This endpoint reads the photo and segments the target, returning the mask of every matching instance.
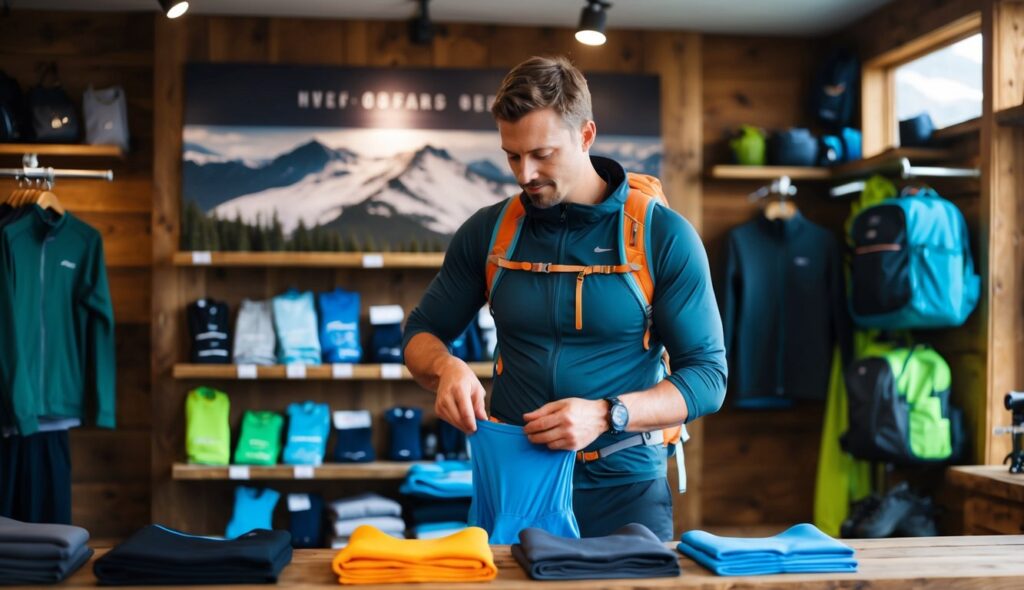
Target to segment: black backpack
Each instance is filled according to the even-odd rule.
[[[81,133],[80,118],[74,105],[67,93],[63,90],[57,77],[55,64],[43,71],[39,83],[28,91],[28,110],[35,141],[58,143],[78,143]],[[51,81],[47,83],[48,74],[52,74]]]
[[[859,61],[853,53],[844,49],[836,49],[829,55],[818,72],[812,89],[811,102],[811,111],[816,120],[826,128],[837,130],[850,124],[858,96]]]
[[[0,142],[14,142],[27,140],[27,115],[24,97],[18,82],[0,70]]]

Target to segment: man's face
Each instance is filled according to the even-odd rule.
[[[582,130],[572,130],[553,109],[548,108],[531,112],[514,123],[498,119],[498,125],[502,148],[506,153],[511,170],[531,201],[536,207],[547,208],[562,203],[574,188],[589,162],[588,151],[596,132],[593,122],[585,123]]]

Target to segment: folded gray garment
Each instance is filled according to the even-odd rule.
[[[366,493],[357,496],[340,499],[330,503],[331,510],[337,520],[349,520],[358,518],[391,516],[400,517],[402,513],[401,505],[397,502],[374,493]]]
[[[271,301],[255,301],[244,299],[240,305],[235,328],[234,349],[234,363],[239,364],[247,364],[268,365],[276,363],[276,338],[273,321],[273,313]]]
[[[385,533],[400,535],[404,533],[405,527],[404,521],[400,518],[389,516],[384,517],[372,517],[335,521],[334,526],[335,536],[342,537],[350,536],[359,526],[366,525],[372,526]]]
[[[647,527],[633,522],[607,536],[578,539],[559,537],[538,528],[527,528],[519,533],[520,543],[511,545],[512,554],[523,568],[533,579],[546,580],[678,577],[680,570],[676,553],[667,548]]]
[[[44,559],[66,560],[77,553],[89,540],[89,533],[83,528],[69,525],[53,524],[27,523],[0,516],[0,557],[9,558]]]
[[[94,553],[93,549],[82,544],[79,549],[70,559],[58,561],[42,560],[20,560],[4,559],[0,566],[0,585],[39,583],[54,583],[61,582],[88,562]]]

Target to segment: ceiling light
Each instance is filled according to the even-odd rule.
[[[411,20],[409,29],[410,39],[413,44],[420,45],[427,45],[431,44],[434,36],[434,28],[429,16],[428,4],[430,0],[419,0],[420,6],[420,14]]]
[[[581,14],[578,29],[574,37],[583,44],[596,46],[605,44],[606,39],[605,32],[606,14],[606,9],[610,7],[610,3],[599,0],[588,0]]]
[[[182,0],[158,0],[159,3],[167,18],[174,19],[186,13],[189,7],[189,2]]]

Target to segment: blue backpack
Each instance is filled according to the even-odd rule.
[[[861,327],[891,329],[938,328],[962,325],[978,303],[980,292],[980,278],[975,272],[966,224],[960,209],[930,188],[906,187],[898,197],[864,209],[854,218],[850,231],[853,248],[849,305],[853,319]]]

